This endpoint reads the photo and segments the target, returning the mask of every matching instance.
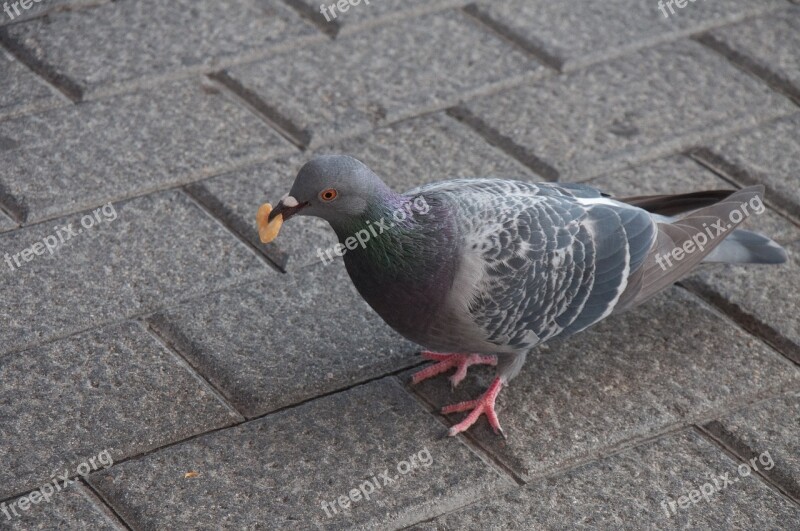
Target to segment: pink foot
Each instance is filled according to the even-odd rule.
[[[424,380],[435,376],[448,370],[453,367],[457,367],[456,371],[450,378],[451,383],[454,388],[466,377],[468,368],[473,365],[479,365],[484,364],[493,366],[497,364],[497,360],[495,356],[484,356],[476,354],[442,354],[425,351],[421,353],[423,358],[438,362],[433,365],[427,367],[415,373],[412,377],[412,384],[416,384]]]
[[[453,436],[466,430],[475,423],[481,414],[485,414],[490,425],[496,433],[501,434],[505,439],[505,434],[500,426],[495,409],[495,400],[503,386],[502,382],[498,376],[492,383],[485,393],[479,399],[442,407],[442,413],[446,414],[463,411],[472,410],[464,420],[450,428],[449,435]]]

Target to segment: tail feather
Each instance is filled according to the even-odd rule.
[[[754,232],[742,229],[736,229],[722,243],[703,259],[703,262],[762,264],[780,264],[786,262],[788,258],[786,252],[779,244],[767,237]]]

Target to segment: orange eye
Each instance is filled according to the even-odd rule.
[[[338,194],[336,190],[331,188],[332,189],[327,189],[321,192],[320,194],[320,198],[324,201],[330,201],[334,200],[337,196]]]

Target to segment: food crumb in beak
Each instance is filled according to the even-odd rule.
[[[283,222],[283,218],[282,214],[278,214],[275,218],[270,221],[268,221],[269,216],[272,211],[272,205],[266,202],[259,207],[256,217],[258,231],[261,242],[266,244],[271,242],[277,237]]]

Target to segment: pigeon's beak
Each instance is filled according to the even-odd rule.
[[[259,209],[256,218],[260,239],[262,243],[270,243],[276,238],[278,234],[283,222],[287,220],[308,204],[307,202],[302,203],[298,202],[295,198],[287,194],[279,202],[274,210],[269,203],[262,204]]]

